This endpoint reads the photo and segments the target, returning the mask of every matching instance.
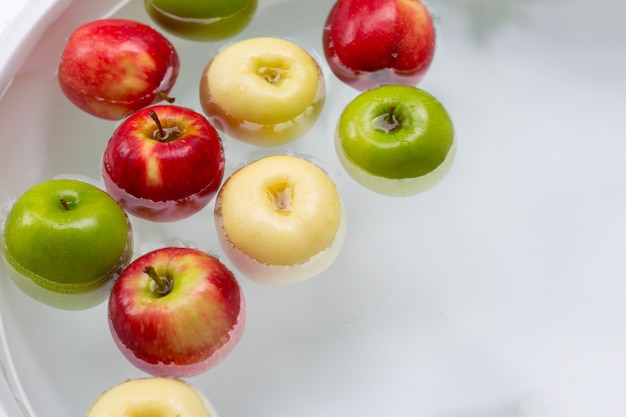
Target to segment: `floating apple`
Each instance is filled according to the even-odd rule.
[[[164,247],[140,256],[127,267],[116,282],[111,292],[108,306],[109,324],[115,343],[126,358],[138,368],[154,376],[191,377],[204,372],[220,363],[234,348],[241,338],[245,321],[245,304],[243,294],[233,273],[216,258],[197,249],[170,247]]]
[[[122,122],[109,139],[103,156],[102,171],[105,187],[110,194],[132,215],[152,221],[169,222],[189,217],[206,206],[215,195],[223,179],[225,159],[221,138],[205,116],[191,109],[175,105],[155,105],[137,111]]]
[[[107,18],[89,22],[77,28],[70,36],[63,50],[58,71],[58,79],[62,90],[69,100],[82,110],[96,117],[111,120],[118,120],[139,109],[165,99],[171,100],[168,95],[178,76],[180,63],[178,55],[173,45],[161,34],[149,26],[133,20],[113,18]]]
[[[132,228],[127,216],[119,204],[101,189],[82,181],[66,179],[54,179],[31,187],[18,198],[10,210],[4,228],[2,246],[3,260],[9,275],[18,287],[31,297],[47,305],[66,310],[83,310],[100,304],[108,297],[114,278],[129,264],[133,250]]]
[[[361,91],[386,84],[403,84],[415,86],[422,80],[430,66],[434,56],[436,37],[434,25],[429,10],[420,0],[338,0],[328,14],[322,36],[323,50],[330,68],[339,79]]]
[[[300,157],[285,155],[275,155],[259,159],[237,170],[225,181],[216,198],[214,216],[219,241],[228,259],[247,277],[257,282],[270,285],[287,285],[306,280],[320,273],[330,266],[336,258],[343,244],[346,226],[344,207],[335,184],[323,170],[313,163]]]
[[[450,169],[455,153],[454,128],[448,113],[440,101],[425,91],[416,87],[401,85],[390,85],[374,88],[361,93],[346,106],[339,119],[335,136],[335,146],[340,162],[349,174],[362,185],[381,194],[393,196],[408,196],[427,190],[440,181]]]
[[[167,417],[171,416],[182,417],[217,417],[217,413],[207,398],[197,389],[189,383],[179,379],[163,377],[147,377],[127,380],[112,387],[105,391],[94,400],[86,414],[86,417],[107,417],[116,416],[131,417],[154,416]]]
[[[317,119],[322,109],[326,97],[325,82],[320,67],[310,54],[297,45],[287,40],[269,37],[261,37],[239,41],[224,48],[208,63],[203,72],[200,85],[200,97],[202,108],[216,128],[237,139],[260,146],[275,146],[290,142],[304,135]]]
[[[257,6],[257,0],[206,0],[202,1],[186,0],[144,0],[144,5],[150,17],[163,29],[170,33],[185,39],[196,41],[220,41],[234,36],[246,28],[254,16]]]

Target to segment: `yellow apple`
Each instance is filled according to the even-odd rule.
[[[161,377],[149,377],[127,380],[103,392],[92,404],[85,417],[107,417],[116,416],[133,417],[156,416],[199,417],[217,417],[217,413],[206,397],[190,384],[180,379]]]
[[[318,118],[324,104],[326,95],[325,81],[320,67],[313,57],[299,46],[287,40],[270,37],[261,37],[243,40],[229,45],[217,53],[204,69],[200,84],[200,99],[203,110],[215,127],[232,137],[259,146],[276,146],[290,142],[304,135]]]
[[[218,236],[222,247],[227,257],[241,273],[256,282],[272,285],[286,285],[306,280],[320,273],[332,264],[338,255],[344,240],[346,227],[345,209],[336,186],[327,173],[315,164],[300,157],[288,155],[275,155],[259,159],[235,171],[224,183],[218,194],[214,211]]]

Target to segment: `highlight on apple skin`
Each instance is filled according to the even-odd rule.
[[[39,183],[25,191],[12,206],[6,219],[2,236],[2,258],[9,276],[22,291],[41,303],[64,310],[84,310],[101,304],[107,299],[115,279],[130,262],[133,254],[133,231],[128,217],[120,205],[104,191],[89,183],[72,179],[54,179]]]
[[[217,258],[197,249],[178,247],[164,247],[147,253],[134,260],[122,273],[111,290],[108,307],[108,322],[114,342],[126,359],[137,368],[153,376],[190,377],[202,374],[222,362],[233,350],[241,339],[245,325],[246,310],[244,295],[234,274]]]
[[[336,260],[344,241],[346,230],[346,212],[337,188],[327,173],[313,163],[300,157],[289,155],[272,155],[252,162],[234,172],[224,183],[217,196],[214,210],[215,224],[221,247],[229,260],[244,276],[258,283],[269,285],[290,285],[312,278],[327,269]]]
[[[322,70],[312,55],[291,41],[272,37],[259,37],[242,40],[228,45],[217,53],[205,67],[200,80],[199,92],[202,109],[214,126],[219,130],[234,138],[254,145],[268,147],[282,145],[296,140],[309,131],[320,115],[326,99],[326,85]]]
[[[187,218],[201,210],[213,199],[222,182],[225,166],[225,157],[221,137],[205,116],[189,108],[176,105],[154,105],[135,112],[121,123],[111,136],[104,151],[102,162],[102,174],[106,190],[133,216],[156,222],[171,222]]]
[[[345,83],[361,91],[387,84],[401,84],[415,86],[424,78],[433,60],[436,47],[436,31],[430,11],[421,0],[337,0],[328,14],[322,34],[322,43],[324,55],[329,66],[335,76]]]
[[[212,42],[225,40],[233,37],[245,29],[253,19],[258,5],[258,0],[206,0],[202,1],[192,0],[144,0],[144,6],[148,14],[158,26],[171,34],[187,40],[202,42]]]
[[[346,106],[339,118],[335,134],[335,147],[338,158],[347,173],[357,182],[371,190],[384,195],[400,197],[413,195],[426,191],[440,182],[450,170],[456,155],[456,146],[453,123],[446,109],[440,101],[429,93],[416,87],[403,85],[388,85],[371,89],[361,93]]]
[[[91,404],[84,417],[108,417],[115,416],[134,417],[150,416],[203,417],[217,417],[217,412],[206,396],[190,383],[180,379],[165,377],[147,377],[126,380],[102,392]]]
[[[80,109],[96,117],[108,120],[120,120],[136,110],[169,98],[168,96],[178,77],[180,62],[177,51],[167,38],[149,26],[135,20],[116,18],[108,18],[91,21],[77,28],[70,36],[61,55],[58,71],[58,79],[61,89],[67,98]]]

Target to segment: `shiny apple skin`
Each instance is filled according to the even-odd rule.
[[[28,189],[16,200],[7,217],[2,235],[2,258],[9,276],[22,291],[39,302],[63,310],[83,310],[97,306],[107,299],[114,281],[124,268],[130,263],[133,253],[133,233],[132,226],[124,210],[107,193],[95,186],[82,181],[67,179],[55,179],[42,182]]]
[[[140,110],[125,120],[113,133],[103,154],[102,173],[106,190],[131,214],[137,217],[157,222],[171,222],[186,218],[203,209],[214,197],[222,182],[225,166],[225,156],[221,138],[216,130],[204,116],[191,109],[174,105],[155,105]],[[156,139],[157,126],[150,114],[151,110],[156,113],[164,128],[178,127],[181,133],[177,139],[164,143]]]
[[[177,79],[180,67],[180,61],[177,51],[167,38],[151,27],[142,23],[127,19],[109,18],[91,21],[77,28],[70,36],[63,50],[58,70],[58,80],[61,88],[66,97],[79,108],[92,115],[106,120],[119,120],[139,109],[161,101],[169,94]]]
[[[122,353],[134,366],[154,376],[189,377],[201,374],[218,365],[231,353],[242,337],[245,325],[246,309],[244,295],[233,273],[218,259],[197,249],[173,247],[164,247],[140,256],[127,267],[113,286],[108,306],[108,320],[113,340]],[[172,283],[171,291],[162,297],[153,291],[152,279],[143,271],[148,266],[153,266],[158,274],[171,276]]]
[[[148,14],[159,27],[171,34],[184,39],[200,42],[214,42],[229,39],[241,32],[249,25],[255,14],[258,4],[258,0],[205,0],[200,2],[195,0],[144,0],[144,5]]]
[[[332,71],[339,79],[357,89],[362,91],[385,84],[402,84],[416,86],[426,74],[434,58],[436,38],[435,28],[429,9],[418,0],[338,0],[327,16],[322,36],[323,52]]]

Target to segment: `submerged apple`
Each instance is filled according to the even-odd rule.
[[[235,36],[248,26],[254,15],[257,7],[258,0],[205,0],[201,1],[189,0],[144,0],[144,5],[148,14],[161,28],[174,35],[193,41],[220,41]]]
[[[339,192],[328,174],[312,162],[299,157],[287,155],[274,155],[256,160],[233,173],[224,183],[218,194],[214,210],[215,224],[220,243],[228,259],[247,277],[259,283],[273,285],[287,285],[306,280],[319,274],[330,266],[338,256],[344,240],[346,228],[345,210]]]
[[[107,298],[114,279],[130,262],[133,251],[132,229],[126,214],[117,202],[101,189],[82,181],[57,179],[40,183],[24,192],[13,205],[6,220],[2,244],[3,259],[9,275],[18,287],[33,298],[47,305],[68,310],[81,310],[101,304]]]
[[[102,173],[106,189],[130,214],[150,221],[169,222],[189,217],[204,208],[212,199],[220,187],[224,172],[225,158],[221,139],[217,131],[203,115],[191,109],[175,105],[156,105],[139,110],[123,121],[113,133],[106,146],[102,162]]]
[[[401,85],[389,85],[371,89],[360,94],[347,105],[339,118],[335,136],[335,146],[340,162],[349,174],[362,185],[381,194],[392,196],[408,196],[427,190],[439,182],[448,172],[454,159],[456,146],[453,125],[449,115],[442,103],[429,93],[416,87]]]
[[[158,416],[167,417],[171,416],[182,417],[217,417],[217,413],[207,398],[191,384],[180,379],[161,377],[148,377],[127,380],[106,390],[93,401],[85,416],[90,417],[105,417],[118,416],[129,417]]]
[[[173,45],[161,34],[149,26],[134,20],[114,18],[108,18],[91,21],[77,28],[70,36],[62,53],[58,70],[58,81],[65,96],[80,109],[96,117],[111,120],[118,120],[141,108],[169,98],[168,94],[174,85],[178,75],[180,64],[178,55]]]
[[[122,273],[112,289],[108,306],[109,324],[115,343],[126,358],[138,368],[154,376],[187,377],[198,375],[217,365],[234,349],[242,336],[245,320],[245,305],[243,293],[233,273],[216,258],[197,249],[170,247],[164,247],[145,254],[133,261]]]
[[[325,101],[326,93],[324,77],[318,64],[310,54],[299,46],[288,40],[269,37],[259,37],[236,42],[223,49],[208,63],[203,72],[200,84],[200,101],[205,114],[218,129],[235,138],[259,146],[275,146],[287,143],[297,139],[309,131],[321,112]]]
[[[338,0],[329,13],[323,31],[322,42],[324,54],[333,73],[342,81],[362,91],[385,84],[403,84],[415,86],[422,80],[430,66],[434,56],[436,39],[435,28],[428,8],[419,0]]]

